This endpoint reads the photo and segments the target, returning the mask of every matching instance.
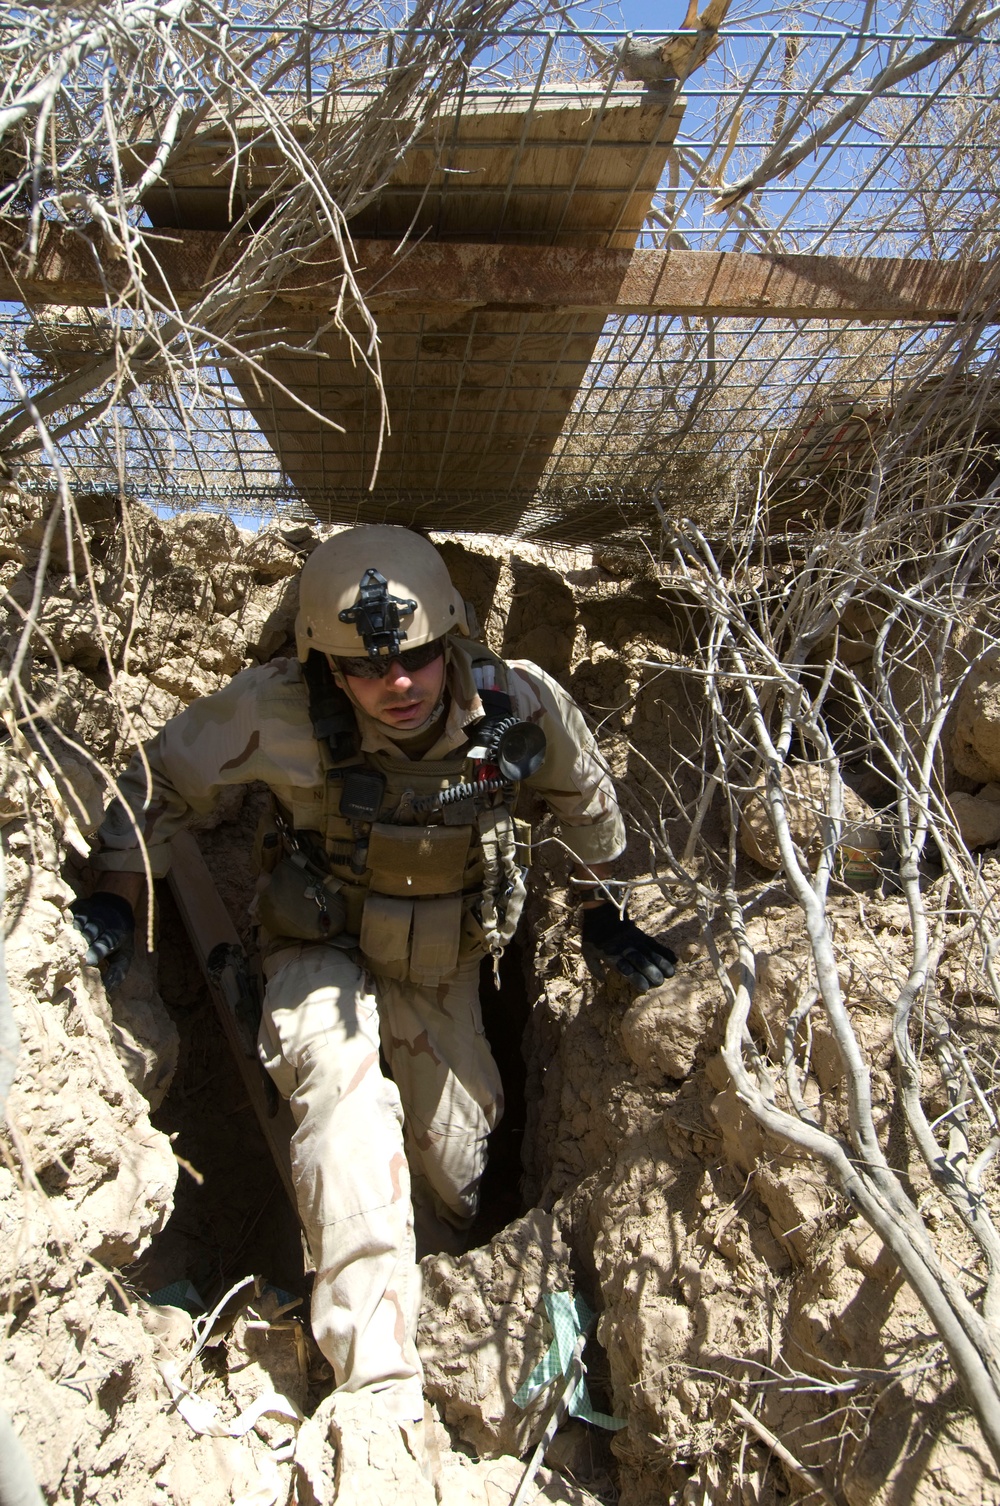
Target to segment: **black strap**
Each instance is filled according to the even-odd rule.
[[[494,688],[486,688],[478,691],[487,719],[506,718],[515,714],[513,700],[507,692]]]
[[[517,718],[512,698],[507,692],[496,687],[484,688],[476,687],[483,706],[484,714],[479,720],[466,726],[465,730],[467,738],[466,750],[483,743],[489,748],[491,739],[503,725]]]
[[[308,690],[310,718],[316,740],[326,743],[332,760],[336,765],[357,759],[360,749],[360,739],[354,710],[346,693],[337,685],[325,656],[316,650],[311,650],[303,666],[303,676]]]

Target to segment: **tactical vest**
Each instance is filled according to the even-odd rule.
[[[510,813],[518,789],[460,749],[445,760],[399,760],[384,754],[358,751],[360,741],[351,703],[342,691],[310,694],[310,715],[326,768],[320,826],[314,802],[303,815],[311,824],[303,830],[296,812],[275,801],[271,820],[258,834],[258,857],[263,872],[256,915],[275,945],[292,940],[324,941],[359,951],[373,973],[433,986],[462,964],[488,952],[496,963],[515,930],[524,902],[530,830]],[[466,656],[487,716],[510,716],[514,712],[506,664],[483,645],[455,641],[451,653]]]

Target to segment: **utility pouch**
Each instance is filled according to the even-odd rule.
[[[458,964],[459,950],[462,932],[462,896],[458,893],[437,898],[419,899],[413,903],[413,920],[409,975],[418,984],[433,985],[455,970]]]
[[[360,936],[360,949],[371,962],[375,971],[385,976],[398,980],[406,980],[409,968],[410,934],[414,905],[412,901],[369,892],[365,901]]]
[[[514,816],[513,820],[515,851],[515,861],[521,869],[527,869],[531,867],[532,853],[532,828],[530,823]]]
[[[370,889],[376,893],[408,898],[459,893],[464,887],[473,829],[466,827],[434,826],[400,826],[377,822],[371,828],[367,858],[368,867],[371,872]]]
[[[286,855],[263,880],[256,904],[256,917],[271,936],[311,941],[333,941],[344,932],[347,911],[345,901],[337,891],[342,887],[338,879],[313,877]]]

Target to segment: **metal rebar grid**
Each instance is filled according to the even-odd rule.
[[[811,415],[851,408],[871,416],[890,408],[901,385],[934,370],[953,328],[941,323],[650,314],[534,313],[515,309],[377,311],[391,434],[376,475],[378,398],[334,335],[317,334],[316,320],[275,306],[271,382],[247,375],[234,350],[198,352],[199,382],[132,384],[105,416],[62,439],[58,450],[76,487],[122,489],[158,507],[221,506],[253,516],[298,506],[335,521],[384,518],[588,543],[615,533],[637,538],[662,508],[717,505],[722,510]],[[1000,125],[996,36],[969,37],[884,92],[874,87],[881,73],[927,53],[944,33],[908,25],[905,6],[880,33],[845,24],[853,8],[828,2],[810,27],[724,28],[719,47],[679,90],[668,80],[628,78],[651,35],[537,26],[508,30],[480,50],[435,126],[351,221],[358,238],[602,249],[632,247],[985,260],[997,249],[997,164],[987,145]],[[273,187],[266,148],[249,119],[230,123],[247,143],[238,169],[220,184],[218,156],[232,138],[210,128],[142,202],[152,227],[217,230],[266,200]],[[280,100],[305,141],[318,111],[348,111],[371,94],[394,55],[396,32],[288,29],[274,38],[290,55]],[[4,342],[31,392],[81,358],[81,315],[5,309]],[[106,308],[82,319],[98,342],[130,327],[128,313]],[[49,485],[51,461],[27,465],[24,480],[40,490]],[[306,418],[302,402],[344,425],[344,435]],[[812,140],[809,153],[783,169],[780,153]],[[827,137],[828,124],[850,105],[853,109]]]

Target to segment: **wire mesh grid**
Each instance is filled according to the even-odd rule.
[[[902,384],[932,370],[952,337],[950,324],[718,317],[474,310],[381,319],[383,369],[393,435],[376,473],[377,400],[361,379],[347,381],[344,357],[306,321],[290,322],[269,389],[207,348],[199,353],[197,383],[132,383],[105,416],[62,439],[58,450],[76,487],[124,490],[159,507],[214,506],[253,516],[291,508],[342,521],[383,518],[588,543],[612,533],[641,535],[660,509],[713,502],[724,512],[758,467],[817,413],[884,413]],[[931,28],[860,29],[853,6],[827,4],[809,26],[723,28],[718,47],[682,87],[646,76],[654,35],[564,27],[511,28],[483,47],[429,137],[351,223],[355,235],[551,245],[989,259],[997,245],[997,42],[991,37],[950,38]],[[272,42],[290,50],[282,100],[296,122],[367,97],[394,50],[394,31],[291,28]],[[80,323],[107,341],[128,312],[27,311],[5,306],[2,338],[30,390],[81,359]],[[267,197],[266,151],[225,184],[172,171],[144,204],[153,225],[220,227],[220,193],[233,213]],[[346,437],[302,423],[296,391],[347,429]],[[25,480],[41,490],[50,484],[51,462],[26,467]],[[779,154],[804,141],[812,149],[783,171]],[[915,69],[886,89],[879,79]]]

